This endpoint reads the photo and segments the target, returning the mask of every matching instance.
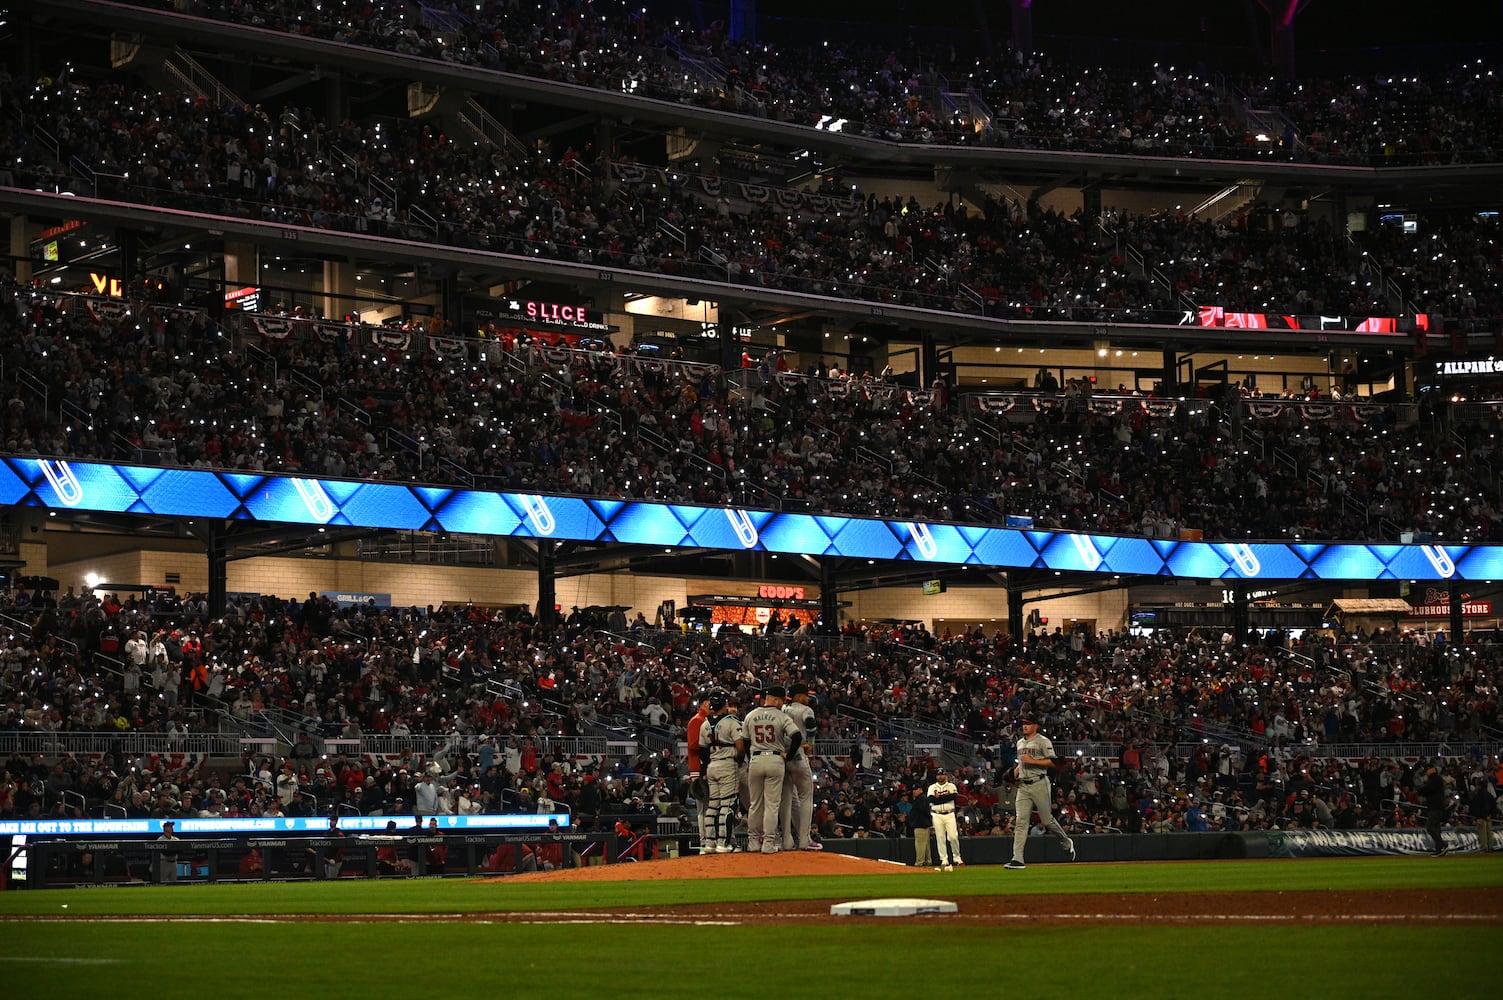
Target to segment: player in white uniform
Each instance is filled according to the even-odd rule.
[[[1068,859],[1074,861],[1076,854],[1074,843],[1051,813],[1052,792],[1049,771],[1055,764],[1056,754],[1051,740],[1039,733],[1038,721],[1032,715],[1024,715],[1021,720],[1024,737],[1017,742],[1017,763],[1013,771],[1018,780],[1015,802],[1016,812],[1013,857],[1004,867],[1015,870],[1025,868],[1024,851],[1029,832],[1032,813],[1037,810],[1044,829],[1060,838]]]
[[[741,724],[730,709],[727,692],[713,688],[706,696],[709,706],[709,717],[700,729],[700,757],[706,761],[706,777],[708,788],[705,853],[731,853],[735,849],[731,833],[737,797],[738,759],[746,752]]]
[[[955,864],[962,864],[957,822],[955,814],[959,788],[949,779],[947,768],[941,767],[936,772],[935,780],[927,790],[935,836],[935,842],[941,869],[945,871],[953,871]]]
[[[780,811],[781,822],[782,848],[788,850],[822,850],[822,845],[813,840],[810,833],[813,821],[813,782],[811,761],[813,753],[813,741],[817,726],[814,711],[808,704],[810,692],[808,686],[802,683],[796,683],[789,688],[789,700],[782,709],[802,731],[804,738],[799,750],[789,754],[786,764]]]
[[[748,777],[751,800],[748,815],[748,852],[759,842],[762,854],[776,854],[780,849],[780,828],[778,812],[781,805],[786,759],[799,751],[804,734],[790,717],[781,710],[787,693],[782,686],[774,686],[763,690],[763,704],[747,713],[742,725],[749,760]]]

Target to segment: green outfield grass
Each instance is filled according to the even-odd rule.
[[[290,882],[225,885],[134,886],[108,889],[28,890],[0,894],[0,914],[61,914],[65,902],[71,915],[166,914],[467,913],[690,903],[931,895],[950,897],[1095,892],[1155,893],[1503,886],[1503,856],[1422,857],[1151,863],[1034,865],[1019,873],[996,866],[971,866],[949,874],[920,869],[873,876],[808,876],[771,878],[562,883],[450,879],[344,880],[338,883]]]
[[[222,1000],[278,992],[296,997],[473,997],[499,990],[507,999],[531,989],[569,997],[741,997],[763,992],[776,997],[874,998],[954,995],[958,997],[1257,996],[1413,997],[1417,989],[1448,999],[1495,995],[1498,926],[1306,926],[1290,925],[987,927],[939,917],[870,924],[828,923],[772,926],[451,923],[438,920],[399,924],[214,922],[214,915],[538,911],[698,902],[922,895],[958,899],[1007,893],[1025,910],[1029,894],[1068,892],[1173,892],[1503,886],[1503,856],[1151,864],[1031,866],[1025,873],[975,866],[949,874],[909,872],[891,876],[804,877],[581,884],[416,880],[22,891],[0,894],[0,914],[68,917],[64,922],[15,921],[0,924],[0,980],[6,997],[157,997],[184,990]],[[72,917],[142,915],[141,923],[87,924]],[[153,922],[152,915],[204,915],[195,922]]]

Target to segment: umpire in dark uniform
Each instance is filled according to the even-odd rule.
[[[1443,829],[1447,817],[1449,803],[1444,780],[1435,764],[1428,764],[1425,769],[1425,776],[1418,789],[1426,807],[1426,829],[1433,841],[1435,855],[1440,856],[1449,853],[1450,847],[1444,842]]]

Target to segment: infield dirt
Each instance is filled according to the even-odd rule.
[[[961,918],[995,923],[1062,924],[1139,922],[1146,923],[1328,923],[1503,924],[1503,889],[1490,887],[1445,889],[1311,890],[1252,892],[1041,894],[947,896],[947,887],[964,878],[964,868],[952,873],[932,870],[933,882],[926,894],[959,902]],[[773,855],[741,854],[671,858],[508,876],[494,882],[623,882],[649,880],[756,878],[803,875],[871,875],[913,873],[913,868],[829,852],[782,852]],[[631,917],[645,918],[727,920],[745,923],[780,923],[830,920],[830,905],[843,899],[695,904],[629,908]],[[486,914],[488,919],[547,919],[542,914]],[[956,919],[952,916],[937,915],[904,919]],[[1014,873],[1025,886],[1028,870]]]

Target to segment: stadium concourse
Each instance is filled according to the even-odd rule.
[[[618,634],[595,630],[579,618],[547,633],[525,614],[506,620],[462,610],[338,608],[328,601],[253,600],[213,619],[198,598],[159,601],[16,591],[4,614],[12,632],[0,657],[0,739],[53,748],[49,756],[15,753],[7,763],[0,816],[11,818],[145,817],[530,812],[566,807],[583,830],[607,829],[615,814],[687,817],[693,806],[676,746],[698,690],[717,682],[745,691],[801,679],[818,691],[817,827],[824,838],[903,837],[913,797],[938,763],[911,740],[916,726],[965,742],[959,827],[966,836],[1010,836],[1011,815],[1001,800],[1015,719],[1024,708],[1038,714],[1070,762],[1054,784],[1058,816],[1074,832],[1400,828],[1421,820],[1415,748],[1450,744],[1445,776],[1465,809],[1475,787],[1495,787],[1499,761],[1462,748],[1497,745],[1499,647],[1370,643],[1361,635],[1289,649],[1231,647],[1193,634],[1175,643],[1109,632],[1076,644],[1058,632],[1014,643],[1002,637],[850,632],[837,639],[803,635],[721,637],[634,629]],[[210,767],[194,736],[223,730],[299,735],[285,758],[247,753],[240,768]],[[74,741],[105,733],[159,733],[159,753],[57,753]],[[577,753],[582,738],[604,734],[630,739],[640,752],[623,760]]]

